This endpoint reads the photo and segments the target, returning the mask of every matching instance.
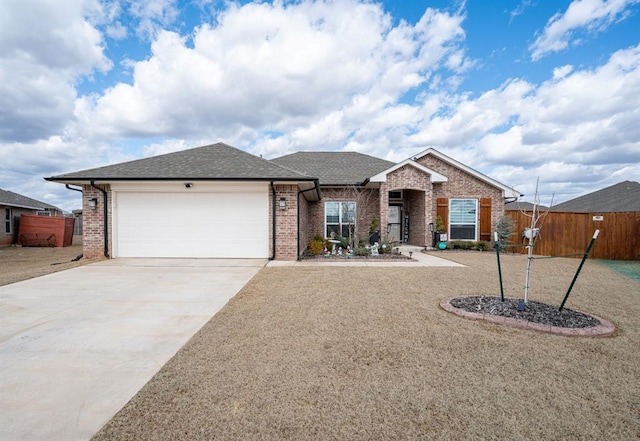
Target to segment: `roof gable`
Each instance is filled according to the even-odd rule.
[[[127,162],[55,176],[46,180],[65,182],[98,180],[103,181],[132,180],[169,180],[178,179],[201,180],[294,180],[307,181],[315,179],[267,160],[222,143],[199,147]]]
[[[430,182],[433,183],[447,182],[447,177],[416,162],[411,159],[407,159],[393,166],[370,178],[370,182],[386,182],[387,175],[404,166],[407,165],[411,166],[429,175],[430,175]]]
[[[449,164],[490,185],[499,189],[505,192],[505,195],[514,196],[522,196],[518,191],[501,183],[490,177],[440,152],[433,148],[429,148],[411,158],[415,160],[428,155],[432,155],[440,160]]]
[[[555,211],[594,212],[640,212],[640,183],[633,181],[625,181],[556,205],[552,208]]]
[[[360,185],[367,181],[370,177],[396,164],[395,163],[357,152],[299,152],[272,159],[271,162],[300,172],[304,174],[317,177],[321,185],[328,186],[337,186]]]

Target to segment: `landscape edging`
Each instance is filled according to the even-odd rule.
[[[489,314],[475,313],[471,312],[452,306],[450,302],[457,297],[449,297],[444,299],[440,303],[440,307],[444,310],[469,320],[480,320],[503,325],[528,329],[565,336],[578,337],[604,337],[611,336],[616,330],[614,325],[610,322],[600,317],[591,314],[580,312],[599,321],[599,326],[583,328],[565,328],[537,323],[532,322],[525,320]]]

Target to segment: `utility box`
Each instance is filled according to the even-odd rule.
[[[74,229],[75,219],[71,217],[55,217],[31,215],[22,214],[20,218],[17,244],[27,247],[64,247],[72,245]]]

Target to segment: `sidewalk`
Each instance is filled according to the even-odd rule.
[[[407,257],[411,254],[412,260],[385,260],[345,259],[327,259],[325,260],[315,259],[292,261],[284,261],[274,260],[269,262],[266,267],[287,267],[291,266],[310,267],[322,266],[351,267],[400,267],[404,268],[427,267],[466,267],[464,265],[428,254],[422,253],[423,247],[408,245],[400,245],[400,252]]]

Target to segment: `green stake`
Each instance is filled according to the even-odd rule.
[[[501,301],[504,302],[503,282],[502,277],[501,268],[499,247],[498,240],[498,233],[494,231],[494,244],[496,252],[497,261],[500,285]]]
[[[594,234],[584,254],[581,262],[572,281],[564,298],[559,308],[561,312],[565,304],[574,285],[591,249],[593,246],[599,234],[599,230],[596,229]]]

